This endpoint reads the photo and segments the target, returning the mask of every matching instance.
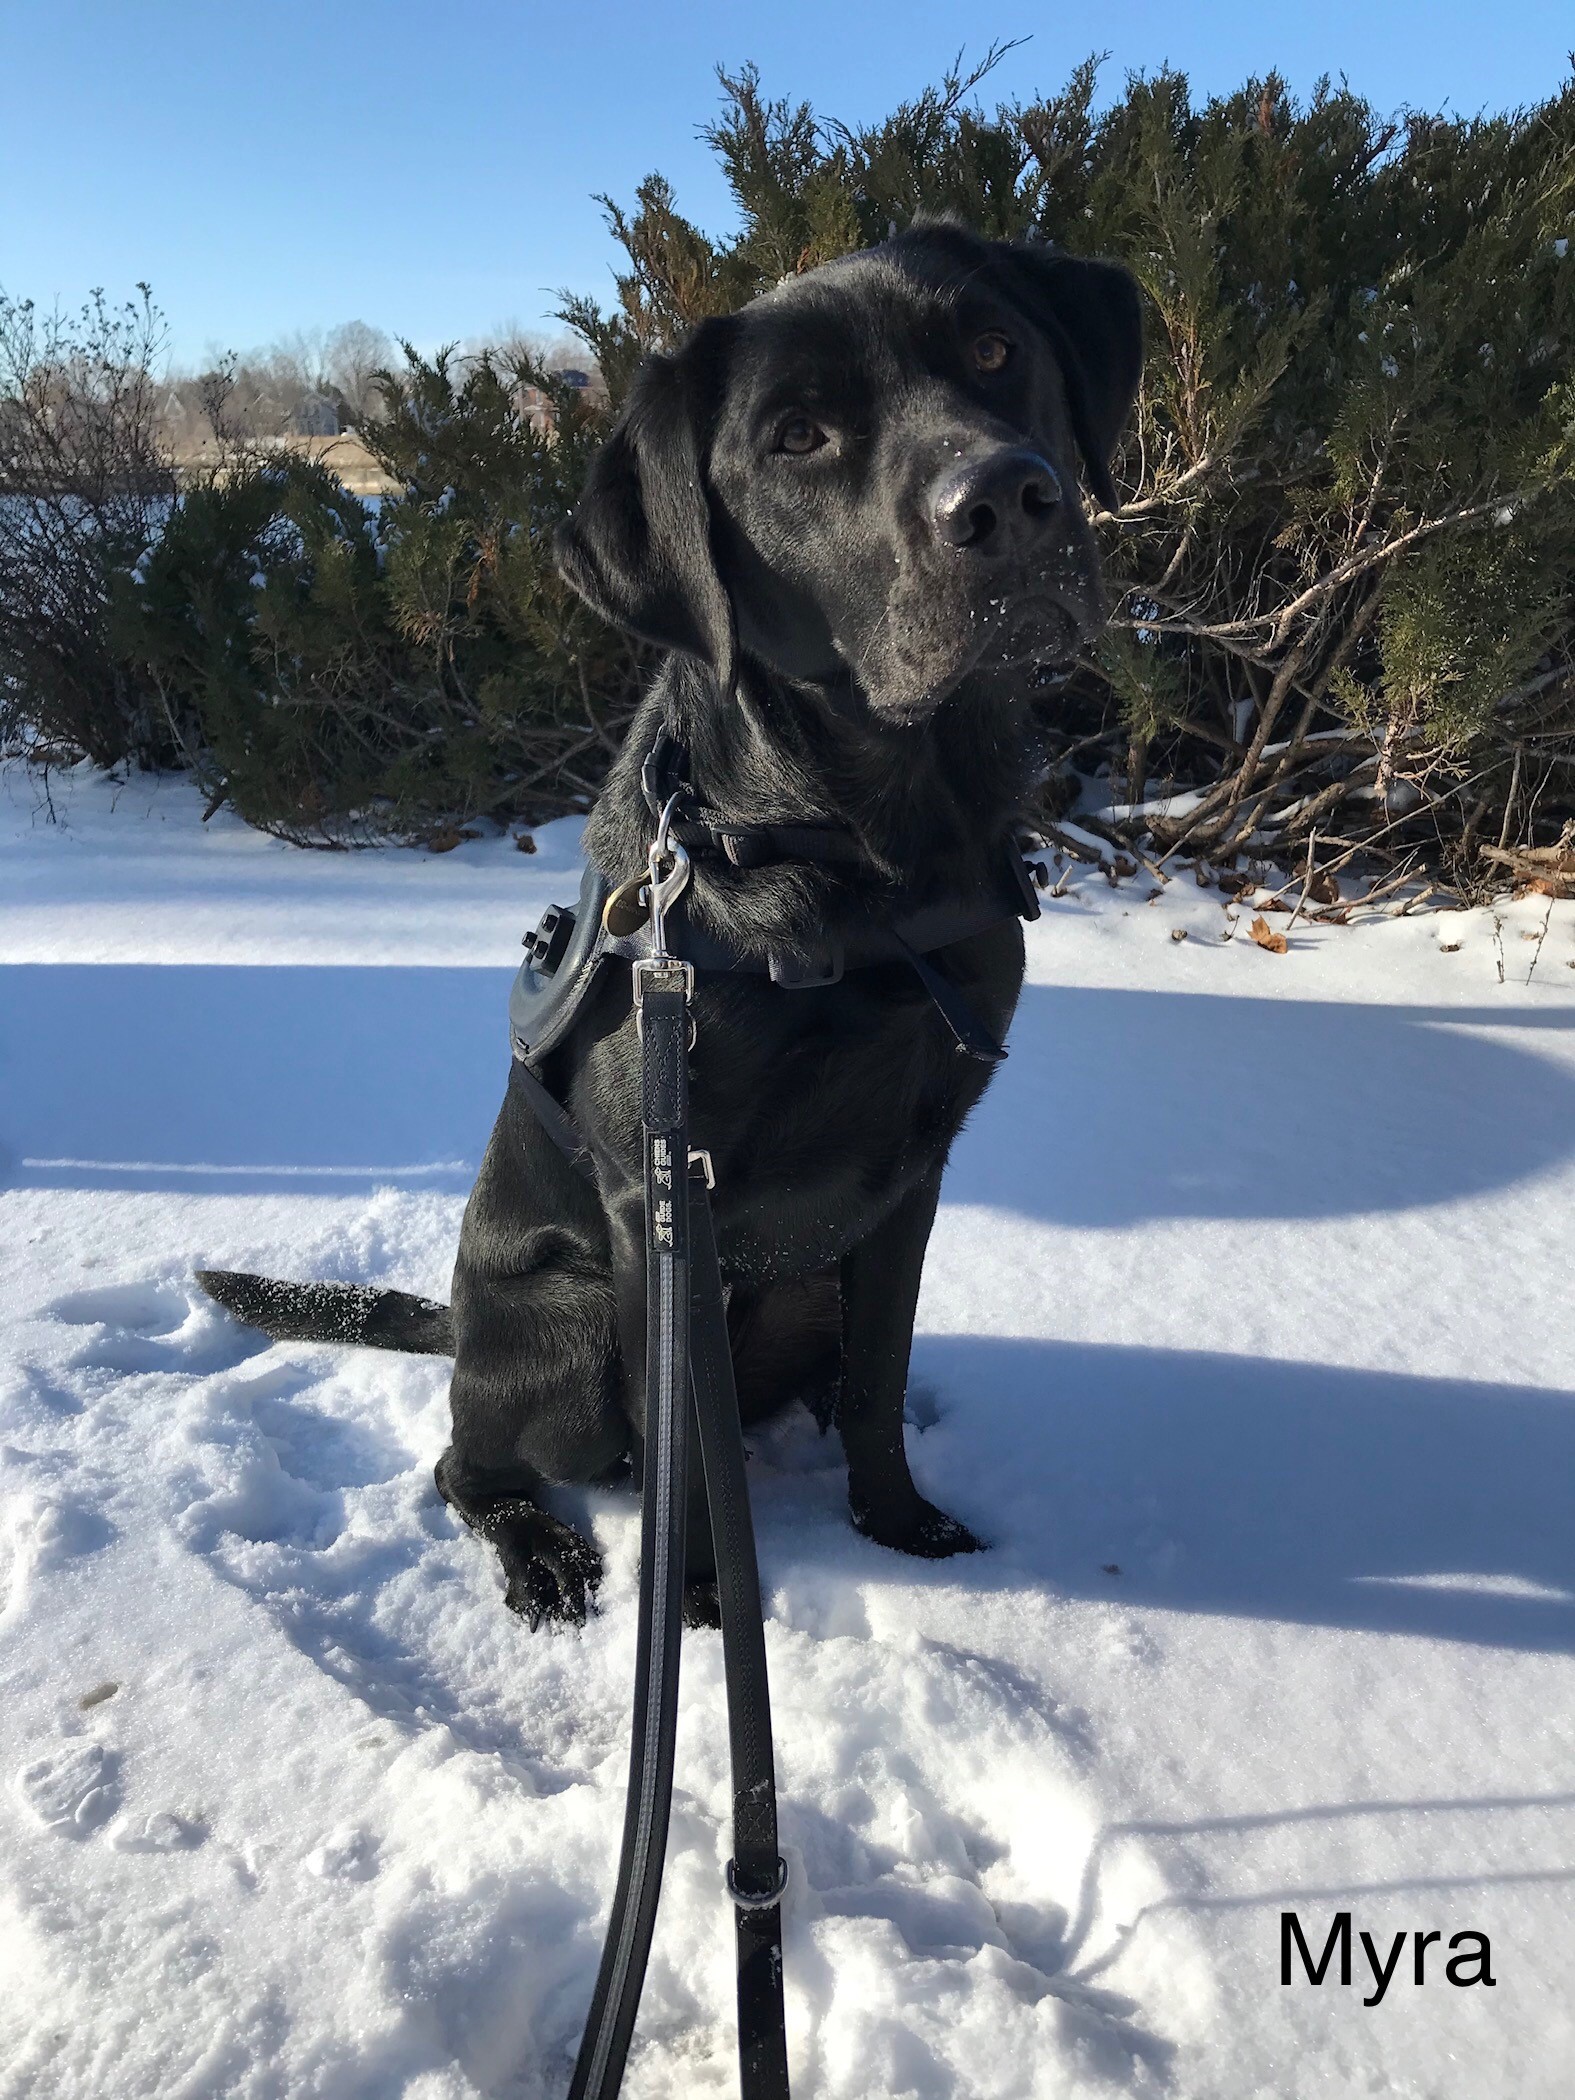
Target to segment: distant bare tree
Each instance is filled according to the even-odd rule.
[[[595,369],[584,342],[565,332],[549,333],[510,319],[481,334],[465,339],[459,347],[459,361],[466,364],[487,356],[498,370],[512,373],[527,370]]]
[[[395,341],[383,331],[359,319],[346,322],[330,331],[323,344],[322,377],[326,389],[332,391],[343,404],[350,420],[357,427],[379,408],[381,397],[375,383],[377,374],[394,363],[396,352]]]
[[[146,686],[118,657],[112,643],[113,597],[161,528],[174,496],[173,472],[160,428],[161,389],[154,373],[164,349],[164,325],[145,284],[135,299],[115,308],[97,290],[77,314],[42,313],[31,303],[0,295],[0,744],[21,741],[36,754],[58,749],[109,765],[129,755],[151,765],[168,757],[165,723]]]

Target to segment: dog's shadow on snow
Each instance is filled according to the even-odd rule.
[[[937,1578],[1008,1590],[1038,1580],[1061,1595],[1554,1652],[1575,1652],[1575,1394],[1200,1352],[930,1334],[915,1341],[914,1376],[939,1397],[931,1426],[907,1438],[922,1487],[986,1536],[993,1549],[975,1560],[945,1563]],[[878,1580],[882,1557],[868,1550],[860,1573]],[[891,1579],[910,1581],[914,1563],[901,1562]]]
[[[301,1193],[391,1184],[464,1191],[473,1177],[508,1076],[506,1004],[511,973],[490,968],[269,966],[17,965],[0,968],[0,1186]]]
[[[1538,1054],[1535,1034],[1511,1043],[1485,1029],[1575,1030],[1575,997],[1561,1003],[1438,1008],[1031,985],[1025,987],[1009,1039],[1009,1058],[956,1149],[944,1190],[948,1202],[986,1203],[1073,1227],[1117,1227],[1162,1218],[1318,1218],[1445,1203],[1515,1184],[1575,1154],[1575,1067]]]
[[[1575,1072],[1537,1054],[1535,1037],[1486,1037],[1472,1026],[1575,1027],[1575,1003],[1440,1009],[1030,985],[1011,1031],[1011,1058],[977,1112],[948,1172],[947,1201],[988,1203],[1069,1226],[1098,1228],[1168,1217],[1319,1217],[1441,1203],[1515,1184],[1575,1152]],[[187,1187],[256,1193],[384,1182],[465,1190],[478,1162],[507,1077],[506,970],[437,967],[16,965],[0,967],[0,1185],[140,1189]]]

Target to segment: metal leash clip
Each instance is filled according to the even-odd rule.
[[[641,891],[649,912],[650,957],[637,959],[632,965],[632,988],[637,1027],[642,1027],[643,1001],[647,983],[669,985],[675,973],[680,975],[686,1006],[692,1002],[694,983],[693,965],[671,955],[667,947],[666,916],[688,886],[691,869],[690,854],[671,833],[671,825],[681,795],[674,793],[663,807],[648,855],[647,879]],[[690,1048],[694,1041],[694,1020],[690,1018]]]
[[[680,797],[675,792],[663,807],[649,852],[646,893],[650,917],[652,960],[670,961],[666,945],[666,913],[679,899],[688,885],[692,865],[688,852],[671,834],[671,825]],[[672,863],[666,873],[661,872],[664,861]]]

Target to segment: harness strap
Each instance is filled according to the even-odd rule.
[[[673,828],[674,836],[691,851],[718,851],[737,869],[754,869],[783,860],[801,860],[819,863],[852,865],[865,861],[866,853],[852,832],[836,822],[776,821],[742,824],[700,805],[690,804]]]
[[[686,1510],[690,1306],[687,1145],[687,1067],[689,1012],[684,967],[652,961],[643,966],[641,1012],[647,1278],[647,1362],[641,1564],[633,1735],[620,1870],[600,1969],[570,2089],[570,2100],[614,2100],[619,2091],[644,1978],[660,1892],[670,1812],[677,1722]]]
[[[521,1057],[515,1056],[511,1061],[510,1084],[518,1087],[539,1124],[583,1179],[596,1186],[596,1178],[591,1157],[574,1122],[539,1076]]]
[[[924,955],[973,937],[1013,919],[1032,917],[1011,880],[1011,865],[1004,862],[991,888],[979,894],[907,909],[901,898],[883,916],[851,921],[800,956],[767,947],[743,948],[705,931],[685,898],[670,916],[670,929],[682,954],[700,970],[769,976],[776,984],[802,989],[838,981],[847,971],[907,958],[914,950]],[[603,950],[631,959],[650,952],[648,933],[642,924],[629,933],[608,933]]]
[[[908,962],[954,1037],[958,1050],[975,1060],[994,1066],[1006,1058],[1007,1052],[984,1025],[961,989],[926,957],[894,935]]]

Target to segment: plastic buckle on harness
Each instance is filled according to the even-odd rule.
[[[664,722],[641,766],[641,789],[653,816],[659,816],[676,791],[680,796],[687,791],[682,776],[687,766],[687,755],[682,743]]]
[[[1030,923],[1042,917],[1042,908],[1023,849],[1014,844],[1009,848],[1008,859],[1018,893],[1017,916]]]
[[[687,1158],[687,1163],[691,1169],[698,1166],[702,1175],[707,1192],[715,1191],[716,1178],[710,1150],[702,1148],[689,1148]]]
[[[548,976],[556,972],[573,937],[576,926],[576,914],[571,907],[554,905],[548,908],[535,928],[523,939],[528,959],[539,975]]]
[[[768,961],[768,972],[771,982],[784,989],[805,989],[822,988],[839,982],[844,974],[844,951],[840,941],[832,940],[820,958],[815,960],[801,960],[771,950]]]
[[[789,1872],[786,1860],[779,1856],[776,1863],[774,1886],[767,1892],[753,1892],[745,1889],[739,1884],[737,1862],[729,1860],[726,1870],[726,1886],[729,1897],[738,1909],[746,1911],[766,1910],[775,1907],[780,1901],[787,1887]]]

